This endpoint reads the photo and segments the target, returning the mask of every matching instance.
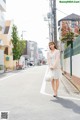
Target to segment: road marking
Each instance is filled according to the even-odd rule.
[[[27,71],[28,70],[22,70],[24,71],[20,71],[16,73],[12,73],[12,75],[5,76],[4,78],[0,78],[0,81],[7,79],[16,75],[18,75]]]
[[[46,83],[45,78],[48,70],[48,66],[47,68],[43,79],[42,86],[40,92],[41,93],[43,94],[45,91]]]
[[[61,98],[66,99],[75,100],[80,101],[80,98],[75,98],[73,97],[61,96],[59,94],[57,98]],[[41,92],[42,94],[53,97],[53,94],[49,94],[45,92]]]
[[[10,75],[3,78],[0,78],[0,82],[1,81],[14,76],[18,74],[16,73],[12,74],[14,75]]]
[[[45,78],[48,70],[48,67],[47,69],[44,76],[41,88],[40,93],[45,95],[53,97],[53,94],[49,94],[45,92],[46,84]],[[63,96],[59,96],[61,95],[57,96],[60,98],[67,99],[80,101],[80,98],[73,97]]]

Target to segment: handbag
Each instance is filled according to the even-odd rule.
[[[48,69],[48,71],[45,77],[45,81],[50,82],[53,78],[54,80],[54,74],[53,70]]]

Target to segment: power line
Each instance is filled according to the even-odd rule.
[[[62,11],[56,8],[56,10],[57,10],[62,13],[66,15],[67,15],[69,14],[65,13]]]

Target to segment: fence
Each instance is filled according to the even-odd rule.
[[[78,37],[77,37],[75,41],[73,43],[72,56],[79,54],[80,54],[80,36]],[[64,59],[68,58],[69,56],[70,58],[71,46],[70,44],[65,50],[64,53]]]
[[[66,71],[66,73],[69,73],[71,77],[73,75],[79,78],[80,78],[80,71],[79,73],[80,69],[80,64],[78,64],[80,61],[80,36],[76,38],[76,40],[72,43],[72,47],[70,44],[64,51],[64,53],[63,57],[64,55],[63,66],[63,71]]]

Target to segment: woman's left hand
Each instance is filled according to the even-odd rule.
[[[54,69],[51,65],[50,68],[52,71]]]

